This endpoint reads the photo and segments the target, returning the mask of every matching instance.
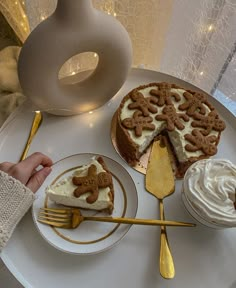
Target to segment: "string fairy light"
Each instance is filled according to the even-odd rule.
[[[209,32],[213,30],[213,25],[212,24],[208,26],[208,30]]]

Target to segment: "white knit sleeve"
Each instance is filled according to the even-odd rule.
[[[16,226],[31,206],[35,198],[33,192],[19,181],[0,170],[0,252],[6,244]]]

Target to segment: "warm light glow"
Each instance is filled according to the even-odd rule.
[[[92,114],[93,112],[94,111],[89,111],[89,114]]]
[[[114,12],[113,16],[114,14],[114,18],[115,17],[118,15]]]
[[[212,32],[213,26],[213,25],[209,25],[208,28],[209,33],[211,30]]]
[[[200,73],[201,76],[204,74],[202,70]]]
[[[43,16],[39,17],[42,19],[40,20],[45,20],[45,17]]]
[[[74,70],[71,74],[71,75],[75,75],[76,74]]]
[[[97,57],[97,53],[94,53],[94,57],[96,58]]]

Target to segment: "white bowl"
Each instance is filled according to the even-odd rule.
[[[191,216],[201,224],[210,228],[218,229],[222,229],[227,228],[229,227],[221,226],[218,224],[211,222],[210,222],[205,219],[196,211],[188,200],[184,192],[184,189],[182,189],[182,194],[181,192],[182,200],[186,209]]]
[[[232,228],[236,226],[236,210],[234,210],[233,204],[231,199],[235,188],[236,190],[236,166],[229,161],[224,159],[203,159],[205,160],[200,160],[191,165],[186,172],[183,180],[182,193],[182,200],[186,209],[192,217],[204,226],[216,229]]]

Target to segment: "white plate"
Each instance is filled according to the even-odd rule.
[[[111,223],[85,221],[77,228],[72,230],[55,228],[38,222],[37,219],[38,213],[40,208],[45,206],[45,200],[48,207],[62,207],[46,199],[45,188],[53,183],[58,181],[72,173],[72,171],[82,165],[89,163],[95,154],[87,154],[76,154],[62,159],[54,164],[52,171],[39,191],[37,200],[34,203],[32,208],[33,220],[41,235],[54,247],[65,252],[76,254],[91,254],[101,252],[110,248],[121,240],[130,229],[131,225]],[[132,179],[128,173],[120,164],[109,158],[101,155],[113,176],[114,190],[114,209],[112,215],[114,217],[122,217],[135,218],[137,210],[138,199],[135,185]],[[81,210],[82,214],[85,215],[108,216],[101,212]]]

